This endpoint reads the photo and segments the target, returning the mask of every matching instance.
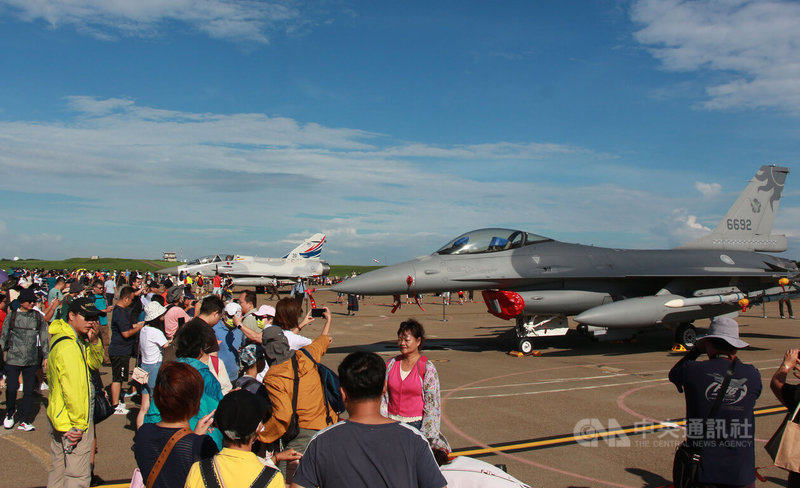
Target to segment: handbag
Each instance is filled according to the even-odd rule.
[[[93,419],[95,424],[102,422],[113,414],[114,408],[108,400],[100,374],[98,370],[90,369],[91,377],[95,392],[94,401]]]
[[[283,446],[287,446],[289,442],[295,439],[299,434],[299,418],[297,412],[297,404],[299,385],[299,379],[298,362],[295,354],[291,358],[294,374],[293,386],[292,409],[292,414],[290,422],[285,433],[280,439]]]
[[[800,402],[793,413],[787,415],[781,425],[765,446],[765,448],[777,467],[793,472],[800,473],[800,425],[795,422],[797,415],[800,410]]]
[[[141,472],[138,467],[134,469],[130,484],[130,488],[152,488],[172,449],[181,439],[192,432],[189,428],[183,428],[173,434],[170,438],[165,446],[162,450],[148,476],[145,485]]]
[[[150,373],[137,365],[132,372],[132,379],[139,384],[144,385],[148,383]]]
[[[693,488],[695,485],[703,448],[698,446],[693,446],[688,439],[682,442],[678,447],[675,454],[673,462],[673,484],[674,488]],[[703,438],[705,441],[706,435],[705,428],[707,420],[715,417],[721,405],[733,375],[737,359],[735,356],[728,369],[719,389],[713,405],[708,415],[703,422]]]

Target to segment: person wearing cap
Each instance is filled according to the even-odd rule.
[[[137,428],[141,426],[149,406],[157,375],[163,359],[163,350],[169,343],[164,333],[164,316],[167,308],[155,301],[151,301],[145,307],[145,324],[139,334],[139,349],[141,360],[141,368],[149,374],[147,383],[142,386],[141,406],[137,418]]]
[[[77,298],[82,297],[85,287],[80,281],[79,279],[74,279],[68,283],[67,293],[63,293],[63,299],[61,302],[61,307],[58,316],[63,319],[67,317],[69,307],[72,301]]]
[[[237,390],[228,394],[220,401],[214,416],[214,424],[223,434],[223,449],[212,458],[194,463],[190,470],[185,484],[185,488],[203,488],[211,486],[204,481],[204,477],[215,477],[218,486],[281,488],[285,486],[283,475],[273,467],[264,465],[252,451],[252,447],[257,437],[258,432],[267,414],[255,396],[247,390]]]
[[[47,486],[51,488],[89,486],[92,472],[91,458],[95,434],[92,413],[94,396],[102,393],[94,391],[90,369],[99,369],[103,355],[102,342],[99,337],[99,317],[106,314],[96,308],[91,298],[76,298],[71,304],[65,320],[59,319],[50,324],[49,331],[51,335],[52,352],[47,363],[47,375],[50,382],[50,389],[47,416],[51,425],[51,438],[50,449],[52,457]]]
[[[687,427],[686,432],[687,441],[694,447],[702,447],[702,454],[695,486],[754,487],[756,478],[754,442],[755,424],[753,409],[762,389],[761,377],[758,369],[751,365],[742,363],[737,356],[738,350],[749,346],[739,336],[739,327],[737,321],[727,317],[716,317],[711,321],[707,335],[698,339],[694,347],[669,371],[669,380],[685,395]],[[724,395],[721,405],[712,422],[705,421],[719,393]],[[726,374],[733,362],[735,367],[726,392],[719,392]],[[697,360],[701,354],[706,354],[708,359],[704,361]],[[714,425],[712,429],[707,429],[708,424]]]
[[[14,426],[16,413],[20,421],[18,429],[26,431],[35,430],[29,420],[33,399],[33,389],[36,383],[36,371],[41,367],[46,368],[49,349],[48,325],[42,314],[34,308],[37,302],[36,294],[32,288],[24,288],[18,296],[19,308],[8,313],[4,321],[0,337],[0,346],[5,354],[5,373],[7,378],[6,401],[6,414],[3,424],[5,429],[10,429]],[[17,413],[16,402],[19,376],[22,375],[23,396],[20,410]]]
[[[295,373],[292,357],[296,358],[297,369],[299,378],[297,410],[299,433],[296,438],[287,442],[283,448],[292,448],[302,453],[309,440],[319,431],[328,426],[328,414],[334,423],[339,420],[336,413],[327,409],[319,374],[314,361],[320,362],[332,341],[329,335],[331,324],[330,310],[324,308],[325,323],[319,335],[305,350],[313,357],[314,362],[303,352],[290,350],[282,330],[277,326],[266,327],[262,333],[262,342],[268,362],[270,366],[263,380],[273,406],[273,414],[259,435],[259,441],[266,443],[273,443],[285,434],[293,415],[292,396]],[[289,483],[297,463],[288,463],[281,467]],[[281,316],[285,304],[291,302],[293,307],[297,307],[297,303],[291,299],[285,299],[278,302],[276,309],[276,316]]]
[[[233,317],[241,313],[241,308],[239,304],[232,302],[225,306],[224,313],[222,319],[212,326],[220,346],[218,357],[223,363],[232,381],[238,377],[239,365],[239,352],[245,342],[245,336],[241,329],[237,328],[234,323]]]
[[[176,285],[169,288],[166,295],[166,302],[168,303],[167,310],[164,320],[165,326],[165,333],[168,339],[172,339],[181,325],[191,320],[189,316],[181,305],[183,300],[184,292],[184,287],[181,285]]]
[[[92,284],[91,293],[90,297],[94,299],[95,305],[98,309],[107,313],[111,312],[113,310],[113,306],[109,306],[104,290],[104,286],[102,280],[95,280]],[[108,346],[110,342],[110,330],[108,324],[108,320],[106,316],[101,316],[99,320],[100,326],[101,341],[103,342],[105,351],[104,354],[104,365],[110,365],[110,358],[108,355]]]

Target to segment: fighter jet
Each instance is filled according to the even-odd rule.
[[[637,250],[606,248],[561,242],[536,234],[519,230],[494,228],[476,230],[460,235],[432,254],[370,272],[335,285],[332,289],[337,292],[377,295],[471,290],[481,290],[489,313],[503,319],[515,319],[519,350],[526,353],[532,351],[534,338],[565,335],[569,329],[567,316],[575,316],[579,332],[599,340],[623,339],[633,337],[642,330],[659,326],[675,329],[676,342],[689,346],[697,339],[693,320],[736,313],[739,309],[766,297],[797,290],[798,267],[793,261],[759,253],[785,251],[789,245],[784,235],[771,235],[772,228],[788,168],[763,165],[714,231],[700,239],[673,250]]]
[[[217,273],[232,276],[234,285],[260,287],[275,284],[279,281],[289,281],[299,278],[305,278],[313,276],[325,276],[330,272],[330,266],[326,262],[319,258],[325,241],[325,234],[318,233],[305,240],[301,244],[281,258],[270,258],[229,254],[219,254],[201,257],[193,260],[186,264],[159,270],[157,272],[163,274],[176,275],[183,271],[195,276],[198,272],[209,278]]]

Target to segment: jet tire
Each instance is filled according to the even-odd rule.
[[[675,341],[681,344],[688,349],[691,349],[697,341],[697,330],[692,323],[681,323],[677,328],[675,334]]]
[[[533,350],[533,343],[531,339],[524,338],[519,340],[518,345],[519,351],[523,353],[524,354],[528,354],[532,352]]]

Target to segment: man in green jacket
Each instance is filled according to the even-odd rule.
[[[66,322],[60,318],[50,325],[50,353],[47,365],[47,374],[50,381],[50,391],[47,415],[52,426],[51,445],[52,463],[48,478],[48,488],[58,488],[89,487],[91,479],[91,454],[94,438],[93,406],[94,394],[90,370],[99,368],[103,358],[102,342],[99,338],[99,317],[106,314],[97,309],[92,298],[77,298],[70,304]]]

